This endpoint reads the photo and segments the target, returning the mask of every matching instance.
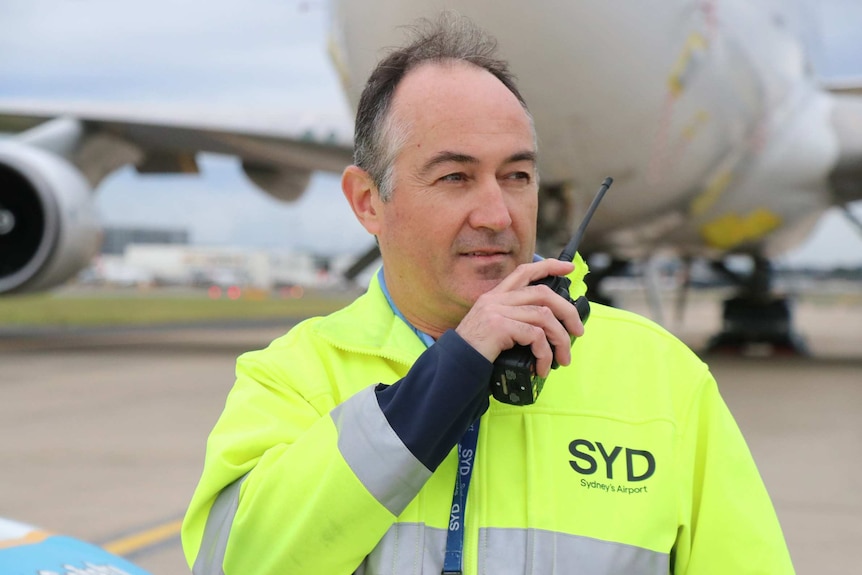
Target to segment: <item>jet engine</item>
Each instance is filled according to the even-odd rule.
[[[299,199],[309,186],[311,175],[311,170],[281,166],[277,168],[269,165],[247,161],[243,161],[242,167],[247,177],[260,189],[279,200],[287,202],[293,202]]]
[[[59,285],[75,275],[88,264],[99,248],[101,234],[91,188],[86,178],[76,167],[63,158],[51,152],[12,141],[0,141],[0,293],[41,291]]]

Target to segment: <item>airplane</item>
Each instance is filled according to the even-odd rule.
[[[613,190],[595,215],[580,249],[585,255],[608,254],[610,264],[588,275],[591,298],[602,300],[602,280],[668,247],[684,260],[707,259],[738,286],[738,293],[723,303],[723,330],[713,340],[713,346],[740,347],[759,341],[790,350],[805,350],[792,325],[790,303],[773,290],[771,260],[801,242],[829,207],[846,207],[862,198],[862,82],[827,86],[819,80],[785,3],[774,0],[692,0],[677,2],[630,0],[525,4],[510,0],[332,1],[329,51],[349,102],[355,108],[364,80],[385,47],[400,43],[405,25],[447,7],[470,17],[497,37],[533,115],[539,142],[540,200],[538,252],[553,257],[573,232],[604,176],[614,177]],[[0,128],[18,131],[0,145],[0,294],[50,289],[75,275],[97,250],[99,227],[93,209],[93,191],[107,175],[123,165],[133,165],[140,173],[187,173],[197,171],[196,155],[204,151],[240,157],[245,174],[264,192],[289,202],[303,195],[313,170],[339,172],[352,158],[350,138],[326,128],[288,131],[217,124],[213,119],[144,116],[136,110],[0,101]],[[752,270],[744,276],[723,263],[733,254],[751,257]],[[378,256],[374,246],[346,274],[351,278]]]

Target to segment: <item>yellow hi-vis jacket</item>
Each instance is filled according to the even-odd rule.
[[[706,366],[673,336],[651,322],[630,313],[594,304],[584,336],[575,341],[571,365],[551,372],[535,405],[507,406],[492,400],[481,418],[475,461],[464,514],[464,573],[469,575],[582,574],[792,574],[793,568],[774,510],[748,449]],[[394,314],[375,279],[366,293],[346,308],[328,316],[304,321],[264,350],[245,354],[238,359],[236,383],[208,440],[204,470],[182,527],[184,555],[195,573],[238,575],[439,575],[442,569],[458,462],[456,448],[428,468],[405,445],[382,412],[374,393],[404,378],[426,349],[413,330]],[[579,259],[572,298],[583,293],[585,265]],[[444,336],[427,351],[452,344]]]

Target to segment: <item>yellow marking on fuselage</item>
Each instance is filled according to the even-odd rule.
[[[717,174],[709,180],[705,189],[693,199],[690,205],[690,214],[695,217],[705,214],[707,210],[713,206],[728,187],[732,179],[733,175],[731,171],[726,170]]]
[[[701,235],[710,247],[724,250],[736,247],[746,242],[753,241],[760,239],[780,226],[782,221],[778,215],[764,208],[759,208],[744,216],[734,213],[724,215],[705,224],[701,228]]]
[[[688,37],[678,59],[671,70],[671,74],[668,80],[669,91],[675,97],[679,96],[683,91],[685,87],[685,77],[688,75],[692,61],[695,55],[706,50],[708,46],[708,42],[704,36],[698,32],[691,32]]]
[[[707,123],[710,118],[710,114],[705,110],[699,110],[688,124],[682,130],[681,134],[684,139],[689,141],[693,139],[700,127]]]

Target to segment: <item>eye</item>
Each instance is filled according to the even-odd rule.
[[[459,172],[457,173],[453,173],[443,176],[438,180],[445,182],[460,182],[466,180],[466,174]]]
[[[511,173],[506,176],[506,179],[516,181],[520,181],[525,183],[529,183],[532,179],[532,175],[528,172],[522,171],[517,171]]]

